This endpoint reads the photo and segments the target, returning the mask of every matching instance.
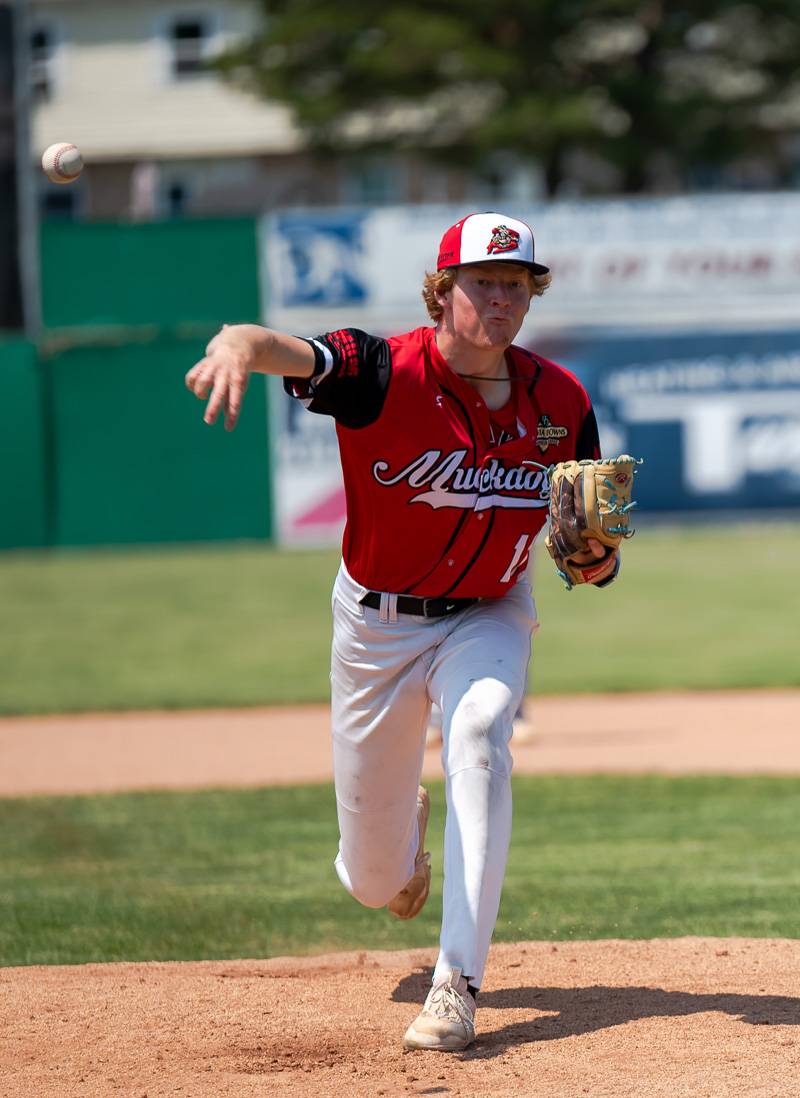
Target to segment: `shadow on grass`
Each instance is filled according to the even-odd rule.
[[[590,986],[573,988],[523,987],[479,993],[478,1005],[483,1013],[478,1044],[461,1054],[463,1060],[493,1059],[515,1045],[560,1039],[589,1033],[652,1017],[678,1017],[711,1012],[726,1013],[749,1025],[800,1025],[800,998],[749,994],[696,994],[650,987],[624,987]],[[393,1001],[422,1003],[430,986],[433,968],[427,967],[401,979],[392,995]],[[521,1020],[494,1030],[490,1029],[491,1019],[485,1012],[492,1009],[523,1011]]]

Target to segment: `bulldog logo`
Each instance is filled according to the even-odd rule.
[[[504,225],[496,226],[492,231],[492,235],[487,250],[487,254],[502,253],[517,250],[519,246],[520,233]]]
[[[537,425],[536,442],[539,449],[544,454],[550,445],[557,445],[560,441],[568,435],[568,428],[564,426],[553,425],[548,415],[542,414]]]

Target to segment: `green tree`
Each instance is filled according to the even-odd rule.
[[[498,6],[487,0],[401,0],[382,4],[359,0],[266,0],[263,32],[221,60],[230,77],[262,95],[289,104],[313,147],[341,152],[399,149],[441,157],[480,171],[491,153],[507,152],[542,163],[551,195],[563,180],[571,152],[589,153],[615,167],[621,191],[635,192],[650,188],[665,170],[685,184],[695,172],[754,158],[767,167],[773,182],[787,183],[790,171],[787,136],[797,130],[800,117],[800,5],[797,0],[764,0],[759,4],[711,0],[522,0]]]

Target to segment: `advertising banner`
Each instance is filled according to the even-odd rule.
[[[647,459],[637,478],[637,492],[648,511],[733,510],[800,507],[800,329],[754,333],[700,333],[652,337],[611,335],[592,341],[572,341],[541,348],[576,372],[589,390],[597,413],[604,454],[628,452]]]
[[[800,195],[746,195],[554,203],[506,213],[526,219],[534,229],[538,259],[552,266],[553,285],[533,306],[517,341],[562,363],[583,379],[597,408],[604,454],[626,450],[647,459],[637,486],[649,511],[669,511],[800,505],[800,331],[796,312],[800,293]],[[420,293],[425,270],[433,270],[441,232],[468,211],[460,208],[435,206],[358,210],[290,210],[265,218],[261,227],[262,276],[269,303],[267,322],[282,330],[309,336],[347,326],[386,336],[428,323]],[[274,403],[276,525],[280,540],[294,544],[335,544],[342,535],[344,504],[334,426],[326,417],[309,414],[277,391]]]
[[[533,228],[538,259],[552,267],[553,284],[544,297],[534,303],[526,331],[546,332],[601,327],[681,328],[685,330],[784,326],[795,322],[800,290],[800,194],[738,194],[734,196],[695,196],[656,200],[640,199],[552,203],[504,212],[527,221]],[[282,329],[309,334],[348,325],[383,334],[407,330],[427,321],[419,294],[425,270],[433,270],[442,231],[471,210],[447,205],[366,210],[286,211],[265,218],[262,224],[262,258],[265,285],[269,286],[270,322]]]
[[[271,413],[272,458],[274,471],[273,518],[275,540],[282,544],[302,546],[332,546],[340,543],[345,521],[345,502],[335,425],[330,417],[310,413],[298,402],[285,394],[281,379],[272,378],[269,404]]]

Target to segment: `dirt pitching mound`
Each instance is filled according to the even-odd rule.
[[[688,1096],[788,1096],[800,1094],[800,941],[684,938],[676,940],[514,944],[494,946],[478,1012],[479,1041],[464,1053],[403,1052],[400,1039],[428,988],[434,951],[344,953],[313,958],[171,964],[128,964],[0,969],[0,1094],[5,1098],[27,1098],[124,1095],[128,1098],[290,1095],[294,1098],[356,1097],[381,1095],[534,1096],[538,1098]]]

